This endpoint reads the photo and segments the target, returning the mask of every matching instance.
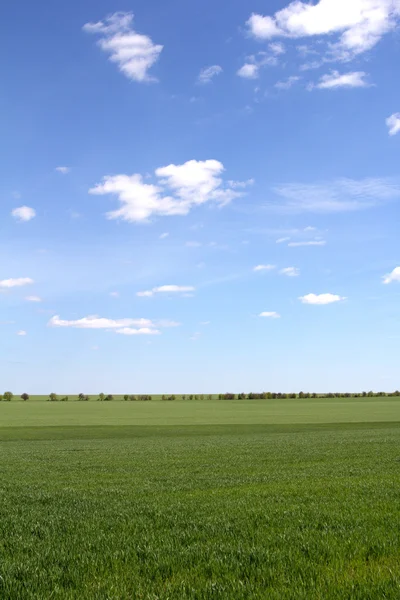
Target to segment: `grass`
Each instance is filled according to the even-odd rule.
[[[348,399],[285,401],[280,414],[278,401],[165,403],[0,404],[0,598],[6,600],[60,599],[111,600],[261,599],[282,600],[399,600],[400,594],[400,400],[352,399],[350,408],[343,408]]]
[[[186,401],[164,402],[160,401],[142,402],[30,402],[0,402],[0,427],[15,426],[40,426],[113,425],[186,425],[241,424],[287,424],[308,423],[400,421],[400,397],[385,397],[381,398],[328,399],[324,398],[310,399],[210,401]]]

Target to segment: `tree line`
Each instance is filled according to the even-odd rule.
[[[176,395],[162,395],[160,400],[167,401],[173,401],[178,399],[185,400],[211,400],[215,398],[222,400],[285,399],[327,398],[352,398],[375,397],[400,397],[400,391],[397,390],[393,392],[373,392],[373,391],[357,393],[328,393],[322,394],[305,392],[293,393],[277,393],[271,392],[251,393],[238,393],[240,394],[229,393],[214,395],[210,394],[206,395],[202,394]],[[150,395],[132,395],[126,394],[122,396],[124,401],[150,401],[155,397]],[[47,400],[53,402],[60,401],[64,402],[69,400],[69,396],[60,396],[55,393],[50,393]],[[100,393],[97,397],[97,401],[113,401],[115,397],[111,394]],[[11,401],[15,396],[11,391],[7,391],[0,395],[0,401]],[[89,401],[91,396],[81,393],[77,396],[77,401]],[[27,401],[30,397],[28,393],[23,393],[20,397],[23,401]]]

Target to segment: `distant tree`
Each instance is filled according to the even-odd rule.
[[[0,401],[2,401],[4,397],[3,394],[0,394]]]
[[[52,401],[57,401],[58,399],[58,397],[56,393],[50,393],[49,396],[49,400]]]
[[[25,401],[27,401],[29,398],[29,394],[25,393],[24,392],[21,396],[21,399]]]
[[[7,392],[4,392],[3,397],[4,401],[11,401],[13,397],[13,393],[9,391],[5,391]]]
[[[129,395],[125,394],[123,397],[124,400],[127,401],[128,401],[129,397]]]
[[[105,399],[105,395],[104,393],[100,393],[99,396],[99,401],[104,401]]]
[[[78,395],[78,399],[82,401],[83,399],[84,401],[85,395],[82,393],[81,393]]]
[[[69,397],[68,399],[68,396],[63,396],[65,397],[61,398],[61,401],[66,402],[64,401],[68,401]]]
[[[106,401],[112,401],[114,398],[112,394],[108,394],[105,398]]]

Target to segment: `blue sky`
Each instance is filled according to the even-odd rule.
[[[400,341],[400,246],[398,240],[400,188],[400,80],[398,76],[400,0],[321,0],[311,3],[260,0],[194,4],[183,0],[120,2],[86,0],[65,3],[17,1],[4,6],[2,23],[1,158],[0,317],[2,383],[16,393],[99,393],[199,393],[233,391],[331,391],[390,390],[399,388],[398,349]]]

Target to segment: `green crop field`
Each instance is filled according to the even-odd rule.
[[[27,402],[0,402],[0,600],[130,600],[241,599],[302,600],[379,600],[400,598],[400,398],[382,398],[231,401],[67,403]]]

